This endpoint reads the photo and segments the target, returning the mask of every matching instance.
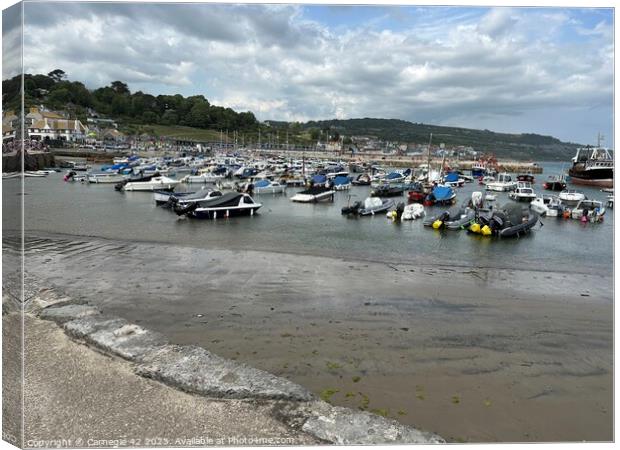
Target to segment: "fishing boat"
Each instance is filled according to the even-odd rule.
[[[516,188],[517,184],[508,173],[499,173],[495,181],[490,181],[486,183],[486,188],[487,190],[503,192],[510,191],[514,190]]]
[[[487,174],[487,170],[486,163],[485,163],[481,161],[477,161],[472,164],[471,169],[472,176],[477,178],[479,177],[483,177]]]
[[[159,177],[154,177],[150,180],[146,181],[130,181],[122,186],[122,190],[127,191],[145,191],[168,190],[173,190],[180,182],[180,181],[163,176],[157,176]]]
[[[583,222],[598,222],[602,221],[604,215],[606,210],[601,201],[595,200],[584,199],[579,202],[571,211],[571,218],[580,220]]]
[[[385,184],[378,187],[371,192],[371,197],[389,197],[402,196],[404,192],[404,188],[401,186],[390,186],[389,184]]]
[[[335,191],[331,189],[324,186],[314,186],[307,189],[299,192],[291,198],[291,201],[303,203],[315,203],[325,201],[333,201]]]
[[[562,191],[566,189],[566,183],[564,175],[550,175],[547,179],[543,184],[543,188],[547,190],[556,191]]]
[[[558,197],[553,195],[544,194],[537,197],[531,202],[529,206],[533,211],[537,213],[541,216],[554,217],[561,217],[565,208],[561,201]]]
[[[569,206],[573,206],[586,198],[585,194],[571,189],[567,189],[559,193],[559,198],[565,205]]]
[[[613,187],[613,179],[614,165],[613,156],[611,150],[599,147],[602,137],[599,133],[597,147],[578,148],[576,154],[572,159],[572,166],[568,172],[571,182],[575,184],[588,185],[603,187]]]
[[[255,202],[249,194],[232,192],[217,197],[211,200],[203,202],[193,202],[183,206],[179,205],[175,205],[174,210],[177,215],[184,215],[189,217],[209,219],[225,218],[239,216],[254,215],[257,210],[261,208],[262,204]]]
[[[513,200],[523,202],[530,202],[537,197],[530,183],[529,182],[519,181],[515,190],[509,193],[508,196]]]
[[[273,181],[265,179],[259,180],[254,183],[254,187],[253,189],[256,194],[265,194],[269,193],[273,194],[280,193],[284,193],[286,190],[286,185],[277,181]]]

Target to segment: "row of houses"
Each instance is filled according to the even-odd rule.
[[[82,142],[87,139],[89,130],[79,119],[71,119],[58,112],[45,110],[41,108],[32,107],[26,115],[24,119],[24,128],[28,138],[34,140],[49,141],[47,140],[74,142]],[[19,127],[19,118],[14,111],[6,111],[2,117],[2,138],[4,143],[15,139],[17,131]]]

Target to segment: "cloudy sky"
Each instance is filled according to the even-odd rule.
[[[69,3],[25,3],[25,41],[24,64],[26,73],[46,73],[58,67],[66,71],[71,80],[80,80],[93,89],[118,79],[127,82],[131,89],[157,94],[203,94],[213,103],[254,112],[259,119],[298,120],[365,117],[398,118],[411,121],[513,132],[535,132],[581,143],[592,143],[600,130],[611,146],[613,123],[613,13],[612,9],[361,6]],[[13,48],[9,44],[20,32],[4,19],[4,56]],[[17,69],[5,64],[4,77]]]

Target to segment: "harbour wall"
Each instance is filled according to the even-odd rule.
[[[241,400],[251,402],[277,402],[276,419],[293,430],[313,437],[320,442],[335,444],[356,445],[444,443],[444,439],[434,433],[419,430],[390,419],[367,412],[334,406],[318,398],[305,388],[288,380],[258,369],[216,355],[201,347],[190,345],[176,345],[169,343],[165,336],[120,318],[102,314],[98,309],[80,300],[70,298],[58,289],[44,286],[40,280],[27,273],[25,277],[27,281],[23,286],[26,301],[25,310],[27,315],[56,323],[69,338],[111,357],[127,361],[136,375],[158,381],[175,389],[208,398],[226,400]],[[8,285],[4,291],[12,289]]]
[[[30,171],[42,169],[46,167],[55,167],[55,160],[54,155],[48,152],[29,152],[23,156],[24,170]],[[2,161],[2,172],[20,172],[22,169],[22,157],[21,152],[17,152],[18,153],[3,154]]]

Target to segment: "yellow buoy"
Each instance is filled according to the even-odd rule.
[[[492,234],[492,232],[491,228],[487,225],[483,226],[481,230],[480,230],[483,235],[487,236]]]
[[[440,228],[442,226],[443,222],[440,220],[435,220],[432,225],[433,228],[436,229]]]
[[[474,232],[475,233],[479,233],[480,231],[480,225],[477,223],[473,223],[470,227],[470,231]]]

